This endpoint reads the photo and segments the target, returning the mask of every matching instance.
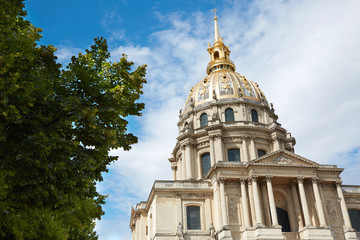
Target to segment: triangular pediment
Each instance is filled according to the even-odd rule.
[[[319,164],[293,153],[286,151],[276,151],[261,157],[252,161],[252,163],[263,164],[275,165],[288,166],[294,165],[299,166],[319,166]]]

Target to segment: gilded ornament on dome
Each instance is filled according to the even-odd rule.
[[[220,95],[232,95],[234,94],[234,90],[232,82],[227,76],[222,76],[220,79],[219,88],[220,86]]]
[[[256,97],[254,90],[250,83],[246,78],[247,77],[242,77],[241,80],[244,86],[244,91],[246,96]]]
[[[209,86],[206,79],[205,79],[203,83],[201,85],[198,91],[198,101],[199,101],[209,98]]]

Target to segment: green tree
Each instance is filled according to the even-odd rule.
[[[110,56],[106,42],[103,38],[96,38],[92,47],[84,53],[72,58],[70,63],[63,69],[56,61],[55,48],[51,46],[41,46],[36,43],[41,37],[40,30],[24,19],[27,13],[23,10],[24,4],[22,0],[0,0],[0,220],[0,239],[98,239],[94,229],[94,219],[99,219],[103,213],[101,206],[104,202],[105,197],[96,191],[96,182],[102,180],[101,174],[107,171],[107,166],[118,157],[109,156],[110,149],[117,148],[130,149],[130,145],[137,142],[137,138],[127,131],[127,122],[125,118],[130,115],[140,116],[145,104],[138,102],[145,81],[146,66],[140,66],[133,70],[133,63],[128,61],[125,55],[117,62],[113,63],[108,60]]]

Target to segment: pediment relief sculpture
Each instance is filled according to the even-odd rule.
[[[317,166],[318,164],[302,157],[298,156],[294,154],[290,154],[283,152],[282,153],[278,153],[274,155],[266,157],[263,157],[259,159],[254,161],[254,163],[265,164],[273,164],[286,166],[287,165],[294,165],[313,166]]]

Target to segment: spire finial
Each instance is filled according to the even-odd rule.
[[[215,27],[215,42],[219,41],[220,39],[220,35],[218,27],[216,14],[217,10],[215,9],[213,9],[215,16],[214,15]]]
[[[216,14],[217,10],[215,9],[213,9],[215,17],[214,15],[214,18],[216,18]]]

